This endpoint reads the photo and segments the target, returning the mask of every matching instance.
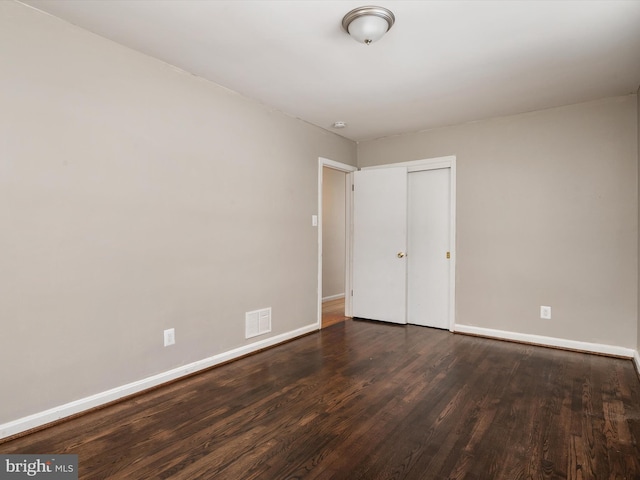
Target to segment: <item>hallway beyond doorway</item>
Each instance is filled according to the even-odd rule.
[[[322,304],[322,329],[344,321],[349,317],[344,316],[345,308],[345,298],[340,298],[324,301]]]

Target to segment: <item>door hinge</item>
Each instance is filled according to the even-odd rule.
[[[353,290],[351,290],[351,296],[353,296]]]
[[[446,252],[446,258],[449,259],[450,259],[450,252]]]
[[[355,189],[354,184],[352,184],[352,191],[356,190]]]

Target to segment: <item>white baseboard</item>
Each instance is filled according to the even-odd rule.
[[[341,294],[338,294],[325,297],[322,298],[322,302],[338,299],[346,297],[344,293]]]
[[[158,374],[68,403],[0,425],[0,439],[8,437],[105,404],[176,379],[189,374],[205,369],[284,342],[317,330],[319,325],[315,323],[310,325],[282,334],[259,341]]]
[[[632,349],[604,344],[599,344],[569,340],[565,339],[528,334],[484,328],[480,327],[456,324],[454,327],[454,332],[466,333],[486,337],[509,340],[520,342],[586,352],[591,353],[602,354],[636,359],[637,365],[640,360],[636,351]]]

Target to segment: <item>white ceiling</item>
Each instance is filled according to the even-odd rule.
[[[341,19],[350,9],[371,3],[365,1],[263,0],[24,0],[29,5],[214,82],[330,131],[335,120],[347,121],[348,127],[335,133],[357,141],[546,108],[635,92],[640,84],[640,0],[608,1],[425,1],[377,0],[373,3],[393,10],[397,22],[384,38],[369,46],[357,43],[341,29]]]

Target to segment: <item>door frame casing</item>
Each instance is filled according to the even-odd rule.
[[[456,266],[456,156],[447,156],[381,165],[366,167],[362,167],[362,170],[384,168],[407,167],[407,174],[417,171],[450,168],[450,212],[449,216],[450,220],[450,246],[449,283],[449,331],[453,332],[455,325],[455,288],[456,282],[455,278]]]
[[[352,217],[353,210],[352,195],[353,173],[359,169],[354,166],[334,161],[323,157],[319,157],[318,166],[318,257],[317,316],[318,330],[322,325],[322,290],[323,244],[322,240],[323,232],[323,171],[324,167],[346,173],[345,192],[345,316],[352,316],[352,301],[351,297],[352,283],[352,228],[353,224]]]

